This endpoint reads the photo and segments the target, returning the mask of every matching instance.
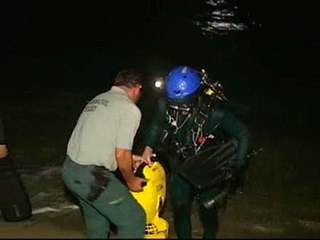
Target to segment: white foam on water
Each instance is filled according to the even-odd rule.
[[[29,195],[34,215],[38,214],[47,213],[66,213],[74,210],[80,207],[71,202],[66,193],[62,179],[60,166],[56,166],[36,167],[35,166],[17,170],[24,185]]]
[[[46,207],[39,208],[35,209],[33,209],[32,214],[34,215],[43,213],[48,212],[59,212],[72,210],[79,209],[79,206],[75,205],[70,205],[66,206],[61,206],[60,208]]]

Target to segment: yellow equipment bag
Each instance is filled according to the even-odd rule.
[[[168,237],[168,231],[169,225],[167,221],[159,216],[159,214],[165,202],[166,192],[166,175],[163,167],[159,162],[155,161],[151,167],[145,164],[141,164],[138,168],[136,172],[137,176],[146,178],[148,181],[142,192],[131,192],[135,198],[142,206],[146,213],[147,221],[146,219],[145,237],[151,239],[157,238],[158,239],[163,239]]]

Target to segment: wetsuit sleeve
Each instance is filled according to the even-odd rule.
[[[144,145],[152,148],[155,149],[161,144],[161,137],[163,132],[165,128],[166,114],[166,100],[162,98],[160,98],[158,102],[158,106],[155,114],[152,118],[149,125],[148,126],[144,131],[143,136],[144,134]]]
[[[220,110],[214,111],[215,124],[217,124],[219,129],[225,133],[228,136],[237,140],[238,144],[237,159],[239,162],[240,166],[244,166],[246,164],[247,156],[249,149],[250,142],[249,139],[249,133],[247,128],[243,122],[236,118],[232,112],[228,110],[222,109],[218,109]]]

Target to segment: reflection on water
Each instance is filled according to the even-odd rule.
[[[201,13],[197,14],[191,22],[200,28],[203,34],[210,37],[214,37],[216,35],[223,35],[231,32],[238,31],[244,31],[248,29],[250,25],[254,25],[256,23],[250,20],[241,19],[240,14],[241,16],[239,7],[234,4],[232,4],[225,0],[207,0],[206,2],[207,6],[207,10]],[[250,16],[250,13],[247,13],[246,19]]]

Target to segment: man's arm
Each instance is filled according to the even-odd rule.
[[[138,192],[143,191],[143,187],[146,182],[146,180],[142,178],[136,177],[134,176],[133,165],[133,158],[132,153],[130,150],[117,148],[116,151],[116,158],[118,166],[119,169],[122,175],[126,182],[129,189],[134,192]]]

